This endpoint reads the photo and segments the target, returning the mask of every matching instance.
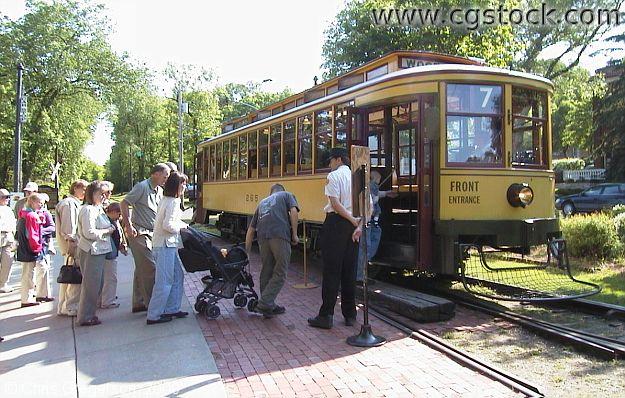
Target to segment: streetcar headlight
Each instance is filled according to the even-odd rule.
[[[508,189],[507,194],[507,199],[511,206],[516,207],[525,207],[531,204],[533,200],[534,195],[533,191],[527,183],[516,183],[511,185]]]

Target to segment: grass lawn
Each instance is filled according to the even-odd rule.
[[[488,281],[557,294],[570,295],[580,294],[592,291],[591,287],[576,282],[570,279],[565,271],[553,266],[545,268],[537,268],[531,264],[508,260],[499,257],[487,256],[487,264],[491,271],[482,266],[478,255],[472,254],[465,263],[466,275],[475,278]],[[625,306],[625,266],[612,264],[590,269],[572,265],[572,274],[576,279],[596,284],[602,288],[601,293],[588,297],[588,299]],[[484,289],[484,293],[493,293],[485,287],[475,286],[476,292]],[[582,261],[570,261],[574,264],[582,264]]]
[[[625,306],[625,266],[621,265],[607,267],[592,272],[576,270],[572,272],[576,278],[594,283],[602,287],[602,291],[598,294],[590,297],[587,299]]]

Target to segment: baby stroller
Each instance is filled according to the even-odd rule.
[[[220,314],[220,308],[216,305],[221,298],[232,299],[235,306],[241,308],[247,306],[248,311],[254,312],[258,301],[258,296],[253,288],[254,284],[252,277],[246,268],[249,263],[245,250],[239,245],[234,245],[228,250],[226,256],[222,255],[222,250],[213,246],[209,234],[190,228],[180,230],[184,248],[179,249],[179,255],[186,271],[192,273],[200,271],[210,271],[210,274],[202,278],[205,288],[197,297],[194,307],[196,311],[211,319],[217,318]]]

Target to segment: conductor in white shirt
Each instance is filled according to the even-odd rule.
[[[346,148],[332,148],[329,155],[329,165],[332,171],[328,174],[325,189],[325,194],[328,198],[328,203],[324,209],[326,216],[321,233],[321,247],[323,263],[322,298],[322,304],[317,317],[307,319],[310,326],[326,329],[330,329],[333,325],[333,315],[339,287],[341,291],[341,309],[346,325],[351,327],[356,321],[355,287],[356,281],[356,260],[358,253],[358,241],[361,233],[360,220],[352,215],[351,186],[352,173],[349,167],[349,158]]]

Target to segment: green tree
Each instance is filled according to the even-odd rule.
[[[598,102],[596,116],[596,122],[597,134],[601,140],[597,151],[609,157],[609,162],[607,170],[608,176],[611,180],[622,181],[625,179],[625,59],[612,63],[612,65],[620,75],[619,79],[609,85],[606,95]],[[621,34],[614,37],[613,40],[625,43],[625,34]]]
[[[273,93],[260,90],[261,83],[249,82],[245,84],[237,83],[230,83],[217,87],[214,92],[218,100],[218,104],[222,114],[222,121],[227,121],[242,116],[271,104],[292,95],[292,91],[288,89]]]
[[[57,147],[62,157],[62,176],[65,183],[79,175],[82,150],[91,137],[93,127],[98,118],[107,108],[117,89],[137,77],[136,71],[122,58],[112,51],[107,41],[109,25],[102,11],[102,6],[79,3],[71,0],[59,0],[51,3],[39,0],[27,0],[27,14],[15,21],[5,18],[0,21],[0,76],[3,76],[2,91],[15,91],[15,64],[20,61],[25,65],[24,80],[25,92],[28,98],[28,118],[23,127],[23,181],[46,179]],[[14,95],[0,97],[0,128],[3,136],[11,136],[14,124],[12,106]],[[12,164],[12,156],[3,156],[0,160],[0,184],[6,184],[9,177],[7,172]],[[3,145],[0,149],[5,155],[9,146]]]
[[[155,94],[153,88],[146,82],[136,87],[129,87],[115,99],[115,109],[110,116],[113,126],[112,138],[115,142],[110,159],[107,165],[107,177],[118,186],[120,191],[129,189],[136,181],[146,178],[152,164],[167,160],[167,137],[168,131],[167,100]]]
[[[593,106],[597,99],[602,97],[605,91],[605,82],[602,76],[591,76],[587,70],[580,67],[574,67],[566,74],[558,76],[554,81],[555,90],[552,102],[552,125],[554,150],[562,151],[566,157],[573,156],[571,149],[576,148],[588,151],[594,151],[594,133]]]
[[[482,30],[469,30],[465,28],[453,28],[445,25],[411,26],[376,26],[373,22],[373,14],[376,10],[385,9],[436,8],[444,9],[477,7],[482,8],[499,6],[499,1],[480,0],[476,1],[468,0],[453,1],[449,0],[434,0],[426,4],[411,0],[353,0],[346,3],[345,8],[339,12],[334,21],[325,32],[325,42],[323,46],[322,53],[324,59],[323,66],[326,70],[324,78],[331,78],[392,51],[401,50],[422,50],[482,58],[490,65],[504,67],[511,63],[519,45],[513,38],[511,26],[498,26]]]
[[[515,56],[514,69],[540,74],[549,79],[555,79],[568,73],[578,66],[583,55],[589,53],[593,48],[593,44],[600,40],[613,26],[606,23],[599,23],[587,25],[581,24],[560,23],[545,25],[522,24],[514,27],[514,37],[520,48]],[[562,12],[573,9],[581,10],[588,9],[595,11],[600,10],[620,10],[624,0],[552,0],[547,5]],[[520,8],[525,9],[535,8],[540,9],[545,2],[541,0],[525,0],[520,3]],[[551,49],[554,55],[545,61],[541,59],[545,49]]]

